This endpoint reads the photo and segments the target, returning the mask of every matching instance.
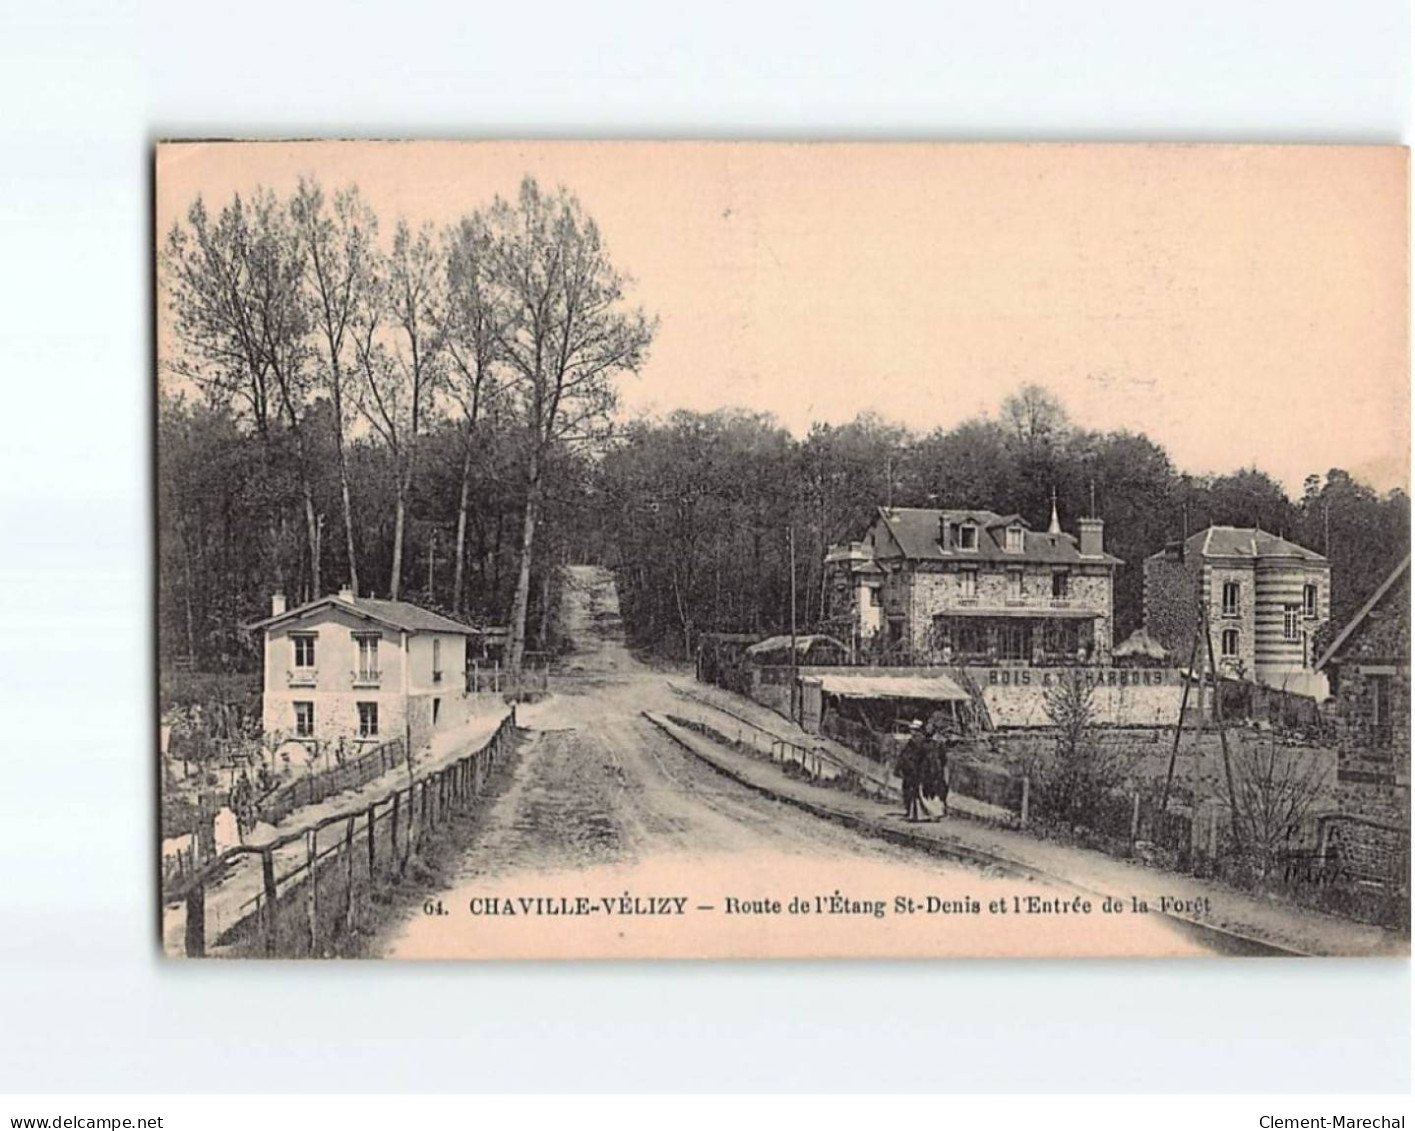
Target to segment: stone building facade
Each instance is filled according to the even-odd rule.
[[[1207,611],[1217,665],[1229,675],[1324,699],[1325,683],[1316,674],[1315,637],[1330,613],[1330,568],[1323,555],[1259,529],[1212,526],[1147,558],[1144,567],[1144,620],[1146,633],[1165,646],[1180,663],[1187,663],[1192,652],[1202,602]]]
[[[826,560],[829,592],[833,593],[832,623],[842,621],[860,644],[903,662],[958,664],[1103,664],[1109,660],[1113,642],[1114,572],[1120,561],[1104,551],[1102,519],[1081,518],[1078,536],[1062,532],[1055,511],[1047,531],[1033,531],[1023,517],[980,510],[881,508],[861,541],[832,549]]]
[[[1362,879],[1402,878],[1408,875],[1410,840],[1410,586],[1408,556],[1343,628],[1317,662],[1320,669],[1329,674],[1333,695],[1325,710],[1335,726],[1338,746],[1337,814],[1326,821],[1328,851],[1334,846],[1344,868]]]

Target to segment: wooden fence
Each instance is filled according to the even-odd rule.
[[[487,693],[494,694],[521,695],[531,693],[546,693],[548,689],[548,665],[544,663],[526,663],[519,676],[515,677],[498,663],[483,665],[475,661],[466,671],[466,691],[470,694]]]
[[[296,809],[319,803],[336,794],[363,786],[407,761],[404,739],[395,738],[376,747],[354,759],[326,770],[304,775],[278,787],[257,800],[256,809],[260,820],[271,825],[277,825]]]
[[[425,835],[482,794],[489,772],[504,755],[516,719],[509,713],[483,747],[382,796],[360,811],[332,816],[261,845],[234,846],[208,862],[179,889],[166,894],[163,902],[186,901],[184,952],[192,958],[207,952],[207,891],[245,857],[259,857],[261,877],[256,893],[242,903],[227,931],[239,941],[249,938],[265,955],[322,954],[321,943],[355,928],[361,904],[368,900],[377,878],[400,876]]]

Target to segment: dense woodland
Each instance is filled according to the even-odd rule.
[[[516,652],[553,646],[558,566],[568,561],[599,561],[617,570],[626,622],[636,644],[682,658],[705,630],[774,631],[789,625],[790,545],[795,541],[797,624],[805,630],[820,620],[825,599],[822,559],[829,544],[860,536],[879,504],[990,508],[1046,524],[1054,489],[1066,530],[1091,509],[1106,521],[1106,547],[1125,561],[1116,585],[1117,639],[1141,623],[1142,560],[1171,540],[1215,522],[1259,526],[1329,554],[1333,567],[1333,625],[1342,624],[1408,550],[1410,503],[1402,491],[1380,495],[1337,468],[1313,474],[1297,500],[1257,468],[1206,478],[1175,469],[1164,449],[1140,433],[1091,431],[1070,420],[1063,404],[1035,384],[1001,395],[997,413],[921,434],[872,414],[795,437],[769,416],[732,409],[625,421],[616,410],[617,384],[643,366],[656,324],[627,300],[628,281],[612,264],[593,221],[567,191],[546,192],[528,178],[515,201],[497,199],[443,229],[384,228],[353,187],[330,195],[308,181],[286,200],[261,190],[223,203],[214,215],[200,199],[166,236],[161,261],[170,333],[157,409],[160,653],[208,672],[253,670],[259,652],[240,626],[263,616],[276,589],[296,602],[353,583],[361,594],[404,598],[477,623],[511,624]]]
[[[1290,499],[1278,482],[1251,467],[1211,478],[1178,471],[1162,447],[1137,432],[1097,433],[1072,424],[1061,403],[1042,388],[1029,385],[1005,397],[996,415],[921,434],[870,414],[842,426],[817,425],[799,441],[766,417],[727,410],[709,415],[678,412],[666,419],[631,423],[597,465],[590,483],[600,518],[596,549],[619,568],[628,621],[640,640],[683,653],[703,629],[778,631],[789,625],[791,533],[796,546],[797,624],[805,629],[819,622],[825,602],[823,559],[828,545],[862,535],[878,505],[972,507],[1020,513],[1039,529],[1049,520],[1053,487],[1065,530],[1075,533],[1077,518],[1093,510],[1105,520],[1106,548],[1126,562],[1117,573],[1116,636],[1121,639],[1142,623],[1143,559],[1170,541],[1214,523],[1261,527],[1328,554],[1333,570],[1332,627],[1335,632],[1409,550],[1409,500],[1401,490],[1380,495],[1337,468],[1310,476],[1299,499]]]
[[[351,585],[360,594],[409,599],[462,616],[509,625],[508,664],[518,670],[527,643],[544,645],[568,523],[566,493],[584,482],[587,462],[610,437],[618,376],[641,367],[655,324],[626,299],[627,280],[613,267],[594,222],[565,188],[548,192],[526,177],[514,202],[498,197],[440,230],[398,220],[389,235],[354,185],[330,194],[307,179],[286,199],[261,188],[210,209],[199,197],[166,235],[160,262],[167,321],[158,423],[162,654],[203,670],[240,670],[254,663],[254,646],[239,627],[262,614],[273,591],[299,602]]]

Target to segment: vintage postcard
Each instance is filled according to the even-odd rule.
[[[155,158],[155,384],[160,940],[170,956],[463,959],[1408,955],[1410,899],[1409,152],[1395,147],[335,141],[161,143]]]

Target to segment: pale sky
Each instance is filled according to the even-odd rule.
[[[1341,466],[1378,488],[1409,487],[1408,150],[1378,147],[865,144],[324,142],[185,145],[161,148],[157,160],[157,231],[160,239],[198,192],[215,208],[259,184],[286,194],[301,174],[317,176],[328,190],[356,181],[389,233],[397,217],[442,224],[515,189],[525,172],[572,189],[599,224],[614,261],[637,280],[631,296],[660,318],[660,331],[641,375],[622,382],[625,413],[734,406],[771,412],[799,435],[815,420],[840,424],[869,409],[922,431],[996,409],[1007,394],[1028,381],[1048,386],[1086,428],[1141,430],[1166,447],[1179,469],[1200,473],[1257,465],[1297,493],[1306,474]]]

